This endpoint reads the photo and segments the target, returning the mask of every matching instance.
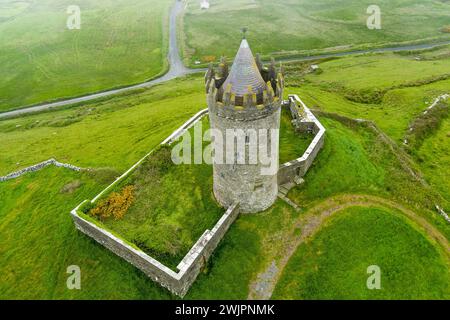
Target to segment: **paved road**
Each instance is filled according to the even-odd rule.
[[[76,98],[24,108],[2,113],[0,113],[0,119],[30,113],[56,108],[93,100],[100,98],[114,95],[140,88],[146,88],[161,83],[189,74],[202,72],[206,69],[190,69],[185,67],[179,55],[179,50],[177,42],[177,17],[182,11],[184,6],[182,1],[176,1],[170,13],[169,34],[169,47],[168,58],[170,66],[169,71],[164,75],[156,79],[139,84],[88,95]],[[443,45],[450,44],[449,41],[432,44],[423,44],[398,47],[360,50],[320,55],[291,59],[281,59],[280,61],[290,62],[291,61],[307,61],[335,57],[340,57],[357,54],[384,52],[394,52],[415,50],[424,49],[429,49]]]
[[[180,57],[177,41],[177,17],[183,9],[183,2],[177,0],[171,10],[169,28],[169,47],[168,58],[170,67],[168,72],[162,76],[153,80],[138,84],[118,89],[115,89],[71,99],[39,105],[27,108],[10,111],[11,112],[0,113],[0,119],[35,112],[66,106],[82,102],[85,102],[100,98],[114,95],[136,89],[150,87],[156,84],[162,83],[188,74],[199,72],[204,72],[204,69],[189,69],[185,67]]]
[[[293,58],[279,59],[278,61],[288,62],[303,61],[317,60],[335,57],[344,57],[344,56],[360,54],[371,53],[396,52],[417,50],[432,49],[441,46],[450,44],[450,41],[444,41],[430,44],[421,44],[404,46],[390,47],[379,48],[342,52],[327,54],[311,56],[297,58]]]

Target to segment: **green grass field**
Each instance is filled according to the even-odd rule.
[[[450,166],[450,119],[447,118],[442,124],[437,133],[431,137],[427,138],[417,152],[417,157],[423,171],[427,176],[431,184],[443,194],[449,202],[450,200],[450,174],[449,170]]]
[[[369,55],[350,57],[320,63],[320,67],[323,72],[319,74],[309,74],[300,78],[300,71],[304,69],[303,64],[299,64],[295,67],[291,67],[287,76],[287,82],[295,85],[285,90],[289,93],[298,93],[306,103],[312,108],[340,114],[351,118],[373,120],[377,126],[400,146],[413,120],[429,107],[436,97],[449,92],[450,81],[447,77],[450,73],[450,60],[446,57],[450,52],[449,46],[436,50],[432,50],[422,53]],[[448,120],[444,120],[437,133],[426,139],[419,150],[411,150],[413,158],[428,182],[448,200],[449,194],[446,182],[450,179],[450,172],[446,165],[448,157]],[[429,58],[418,61],[414,58],[419,56]],[[355,96],[362,101],[353,101]]]
[[[144,81],[162,73],[167,67],[166,57],[168,28],[167,24],[168,12],[172,0],[139,0],[132,3],[123,0],[113,1],[97,1],[83,0],[76,3],[81,9],[81,30],[68,30],[66,23],[68,17],[67,6],[75,4],[71,1],[65,0],[19,1],[1,0],[0,8],[0,112],[45,101],[75,96]]]
[[[292,117],[289,110],[285,109],[282,109],[280,125],[280,156],[280,164],[281,164],[300,158],[306,150],[311,142],[312,142],[313,136],[312,134],[304,134],[304,135],[296,133],[293,129],[292,121]]]
[[[49,168],[0,184],[0,269],[2,273],[0,284],[0,298],[95,299],[159,299],[174,298],[136,269],[76,230],[68,212],[83,200],[90,199],[193,115],[206,107],[202,75],[175,80],[169,83],[80,106],[0,121],[0,176],[52,157],[60,161],[97,169],[93,174],[71,172],[64,169]],[[450,234],[448,224],[433,208],[436,200],[450,212],[447,183],[448,172],[448,119],[409,156],[401,145],[407,127],[436,97],[449,89],[449,80],[423,81],[448,72],[444,48],[423,54],[431,57],[439,68],[429,61],[415,61],[411,55],[381,55],[346,58],[320,63],[323,73],[302,78],[294,74],[287,75],[287,93],[297,93],[310,107],[354,118],[371,119],[396,143],[392,150],[369,128],[327,115],[318,116],[327,130],[325,145],[301,186],[295,188],[287,195],[303,208],[299,213],[280,200],[268,211],[260,214],[239,217],[188,294],[186,299],[246,299],[251,291],[251,284],[273,262],[285,256],[282,248],[288,235],[298,236],[302,229],[291,231],[305,214],[321,202],[338,195],[367,194],[400,203],[427,221],[449,240]],[[367,233],[366,225],[376,226],[375,221],[380,221],[380,228],[376,228],[381,244],[372,248],[378,260],[400,263],[412,263],[412,267],[431,259],[435,264],[424,263],[420,264],[421,276],[408,275],[409,266],[384,265],[390,292],[380,293],[381,297],[396,298],[402,291],[405,297],[449,298],[449,288],[434,281],[448,281],[436,272],[448,269],[436,254],[440,250],[434,242],[428,240],[394,210],[383,208],[373,212],[354,208],[358,212],[324,228],[305,250],[302,246],[288,265],[274,297],[324,297],[337,296],[336,288],[343,278],[331,279],[326,288],[316,292],[312,284],[309,291],[300,290],[305,275],[297,275],[296,261],[304,263],[305,254],[316,253],[318,247],[335,248],[339,241],[324,241],[333,235],[338,239],[347,239],[349,229],[360,230],[363,235]],[[283,112],[281,156],[286,159],[300,156],[307,141],[289,131],[289,118]],[[380,103],[368,103],[350,101],[345,88],[373,90],[372,80],[377,86],[386,90]],[[343,249],[314,261],[328,267],[320,277],[326,278],[336,261],[344,261],[348,253],[359,254],[356,247]],[[80,265],[82,273],[82,291],[71,291],[66,289],[67,267],[73,264]],[[402,167],[398,155],[410,157],[412,168],[422,172],[430,186],[423,186]],[[413,84],[409,80],[393,82],[389,77],[393,67],[400,73],[405,69],[415,69]],[[371,62],[370,74],[365,82],[359,63]],[[397,238],[396,254],[388,258],[385,253],[393,246],[389,236]],[[367,278],[364,268],[362,277],[356,270],[349,277],[359,283],[361,277]],[[349,82],[339,70],[339,62],[352,76]],[[177,184],[173,176],[166,181],[169,193]],[[354,298],[365,297],[359,286],[351,292]],[[405,232],[395,234],[392,230],[394,225]],[[360,259],[354,265],[352,270],[368,260]],[[401,252],[411,253],[411,260],[401,256]],[[362,245],[369,238],[362,236],[357,241]],[[409,82],[407,87],[391,88]],[[286,288],[287,282],[292,282],[292,288]],[[439,158],[428,152],[439,153]]]
[[[219,0],[212,2],[210,10],[201,10],[197,1],[189,0],[188,10],[183,20],[185,35],[185,48],[184,53],[186,60],[191,63],[197,60],[205,62],[212,56],[219,57],[223,54],[232,59],[241,37],[241,27],[249,27],[248,37],[253,50],[265,55],[290,56],[308,54],[308,50],[345,50],[375,46],[385,46],[402,43],[427,41],[427,42],[450,38],[449,34],[441,32],[442,28],[448,25],[449,21],[450,4],[445,1],[428,0],[424,1],[412,0],[399,1],[379,0],[342,0],[338,1],[322,0],[311,1],[307,0],[284,0],[280,1],[258,0]],[[369,5],[379,5],[382,16],[382,30],[369,30],[366,25],[366,21],[369,16],[366,12]]]
[[[273,295],[273,299],[450,299],[450,276],[448,265],[442,257],[442,252],[434,247],[427,237],[397,214],[386,209],[354,207],[346,210],[326,223],[322,230],[310,241],[300,246],[285,269]],[[368,278],[367,267],[377,265],[381,270],[381,290],[368,290],[366,283]]]
[[[204,107],[203,86],[198,76],[177,80],[168,85],[160,85],[145,91],[138,91],[109,100],[88,104],[84,106],[8,120],[0,122],[1,148],[0,174],[6,174],[11,171],[54,157],[61,161],[68,162],[84,167],[113,167],[121,171],[127,169],[161,142],[186,121]]]

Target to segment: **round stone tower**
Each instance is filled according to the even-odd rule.
[[[278,190],[277,175],[279,164],[279,137],[280,119],[284,82],[282,74],[276,70],[274,60],[268,67],[264,67],[258,55],[256,62],[247,41],[244,37],[230,71],[224,58],[216,71],[211,65],[205,77],[210,123],[212,134],[214,182],[214,193],[218,202],[226,208],[238,202],[242,213],[252,213],[264,211],[276,201]]]

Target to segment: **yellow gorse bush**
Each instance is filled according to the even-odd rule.
[[[131,185],[124,187],[120,193],[114,192],[106,199],[100,202],[98,206],[90,211],[90,215],[95,216],[101,219],[106,219],[112,217],[117,220],[121,219],[126,213],[134,200],[134,191],[135,187]]]

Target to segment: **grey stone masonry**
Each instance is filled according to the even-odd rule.
[[[154,281],[180,297],[184,297],[213,252],[230,227],[239,215],[239,206],[236,204],[229,208],[212,230],[206,230],[205,232],[177,267],[178,272],[173,271],[142,251],[134,247],[102,228],[80,216],[78,211],[82,204],[70,212],[76,227],[76,228],[139,269]]]
[[[440,206],[436,205],[436,208],[441,215],[443,216],[446,221],[450,223],[450,217],[448,215]]]
[[[37,164],[20,170],[9,174],[5,176],[0,177],[0,182],[9,180],[17,178],[27,173],[32,172],[38,171],[50,165],[53,165],[57,167],[63,167],[72,170],[76,171],[87,170],[70,164],[67,164],[59,162],[54,159],[50,159],[48,160],[47,160]]]
[[[284,79],[281,68],[277,70],[274,60],[269,66],[265,67],[260,62],[256,63],[247,40],[243,39],[230,71],[226,65],[226,61],[222,61],[219,70],[215,70],[211,65],[205,76],[205,84],[211,129],[221,138],[213,139],[213,148],[217,157],[213,162],[213,170],[214,194],[217,201],[225,208],[236,202],[240,204],[241,213],[257,213],[265,210],[272,206],[277,199],[278,189],[277,176],[279,161],[279,135],[281,108],[284,86]],[[268,166],[261,156],[263,149],[270,155],[270,170],[266,170]]]
[[[250,148],[246,143],[245,150],[245,164],[219,164],[215,163],[213,166],[214,187],[214,194],[217,201],[225,208],[236,202],[240,203],[242,213],[254,213],[261,212],[272,206],[276,199],[278,194],[277,171],[278,167],[275,167],[274,174],[266,175],[260,174],[265,166],[259,160],[257,164],[250,164]],[[209,113],[211,128],[220,131],[223,137],[226,137],[228,130],[241,130],[245,136],[250,136],[252,132],[258,132],[262,129],[268,130],[271,129],[278,130],[280,123],[280,114],[281,109],[279,109],[269,116],[263,118],[250,121],[238,121],[231,119],[222,118],[214,113]],[[221,147],[223,156],[229,152],[226,144],[217,143],[213,148],[217,150]],[[279,146],[278,140],[272,142],[269,134],[267,144],[270,148]],[[278,166],[278,148],[276,152],[277,154],[276,165]],[[269,149],[268,154],[272,151]]]
[[[278,172],[278,184],[283,185],[293,181],[299,177],[303,177],[308,171],[317,155],[322,148],[324,143],[326,129],[297,95],[290,95],[288,101],[284,104],[290,109],[293,119],[293,124],[298,132],[310,132],[316,135],[303,155],[299,158],[281,165]]]

